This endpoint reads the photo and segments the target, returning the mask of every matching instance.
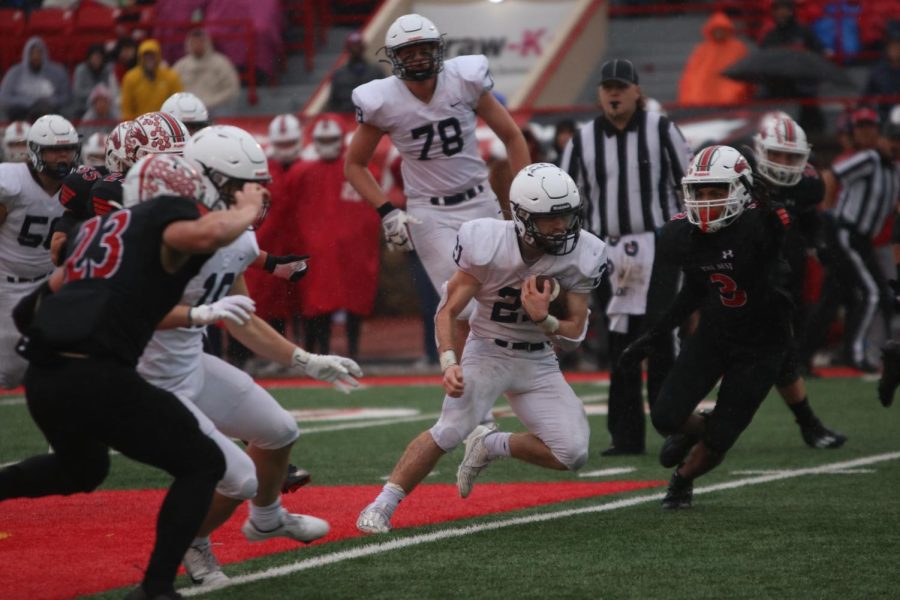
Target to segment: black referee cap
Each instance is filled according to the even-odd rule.
[[[626,59],[613,59],[604,63],[601,68],[601,76],[600,85],[609,81],[618,81],[629,85],[634,84],[638,84],[638,74],[632,62]]]

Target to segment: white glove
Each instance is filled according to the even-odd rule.
[[[362,377],[362,371],[356,362],[351,359],[334,355],[325,355],[311,354],[300,348],[296,348],[293,354],[291,366],[305,375],[318,380],[332,383],[340,391],[347,393],[353,388],[359,387],[359,383],[354,377]]]
[[[400,209],[394,209],[382,218],[382,223],[385,237],[389,250],[410,251],[414,251],[414,246],[409,233],[408,224],[421,224],[421,221],[409,215],[404,211]]]
[[[188,312],[188,320],[190,325],[208,325],[226,319],[238,325],[243,325],[248,322],[255,311],[255,301],[249,297],[242,295],[229,295],[214,303],[191,307]]]

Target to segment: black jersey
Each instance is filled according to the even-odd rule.
[[[767,185],[770,199],[775,202],[784,206],[791,218],[791,225],[788,236],[790,242],[796,235],[805,247],[815,247],[820,238],[822,229],[822,217],[818,210],[818,206],[824,198],[824,184],[817,170],[811,165],[807,163],[802,174],[800,181],[793,186],[780,186],[771,184]]]
[[[723,338],[746,343],[767,343],[784,339],[790,315],[789,295],[784,288],[790,273],[781,255],[782,240],[790,219],[784,208],[768,209],[754,203],[747,207],[736,221],[716,232],[703,233],[680,214],[662,228],[657,247],[656,260],[679,266],[684,274],[684,284],[660,324],[670,331],[697,307],[701,312],[701,328]]]
[[[60,190],[59,199],[65,210],[63,216],[54,230],[63,232],[71,238],[81,223],[95,216],[101,216],[122,207],[122,190],[121,181],[124,177],[123,173],[110,172],[104,167],[81,166],[65,178]]]
[[[29,335],[34,343],[57,352],[67,352],[114,358],[132,366],[136,364],[158,323],[178,303],[189,280],[197,273],[208,256],[193,256],[174,274],[167,273],[161,264],[160,250],[163,231],[173,221],[198,219],[201,211],[195,202],[181,198],[163,196],[126,210],[115,211],[89,220],[82,225],[75,238],[72,252],[63,265],[66,283],[57,293],[46,296],[36,310]]]

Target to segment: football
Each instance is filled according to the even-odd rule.
[[[550,301],[553,302],[559,295],[561,287],[559,283],[555,278],[548,276],[541,275],[536,277],[536,286],[539,292],[544,293],[546,285],[551,285],[551,290]]]
[[[567,318],[568,313],[566,295],[559,282],[555,278],[548,276],[537,276],[536,281],[536,285],[539,291],[543,291],[546,284],[552,286],[551,291],[549,311],[550,314],[560,319]]]

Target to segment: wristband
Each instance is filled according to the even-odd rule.
[[[458,364],[456,355],[454,350],[446,350],[440,354],[440,365],[442,372],[446,371],[450,367]]]
[[[388,201],[376,208],[377,212],[382,219],[386,216],[392,211],[396,208],[390,201]]]
[[[534,323],[545,333],[548,334],[552,334],[559,330],[560,324],[559,320],[553,316],[549,314],[543,319]]]

